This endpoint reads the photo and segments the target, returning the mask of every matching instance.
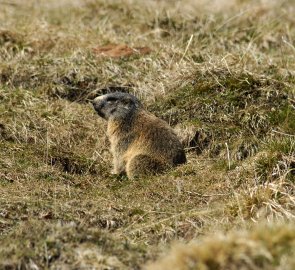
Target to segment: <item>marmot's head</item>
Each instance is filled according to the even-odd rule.
[[[131,118],[138,109],[142,107],[140,101],[134,96],[130,94],[121,92],[115,92],[107,94],[95,98],[92,103],[98,115],[102,117],[107,120],[112,119],[117,120]]]

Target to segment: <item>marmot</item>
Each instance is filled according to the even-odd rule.
[[[164,121],[158,118],[146,110],[137,98],[131,94],[120,92],[113,92],[95,98],[92,103],[97,114],[108,121],[107,134],[111,144],[111,151],[113,155],[114,174],[125,175],[129,178],[141,177],[146,175],[159,173],[169,168],[186,162],[186,156],[182,145],[171,127]]]

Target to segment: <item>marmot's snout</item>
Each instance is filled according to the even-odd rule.
[[[104,103],[106,103],[103,96],[98,96],[100,97],[96,97],[92,102],[92,104],[95,110],[100,117],[105,118],[106,118],[105,111],[104,113],[104,108],[106,104]]]

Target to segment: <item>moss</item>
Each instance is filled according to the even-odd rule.
[[[270,116],[270,120],[273,125],[277,126],[286,132],[286,133],[295,134],[295,120],[294,122],[295,116],[295,111],[291,104],[285,103],[282,107],[275,111],[270,113],[269,118]]]
[[[219,159],[214,165],[214,169],[222,171],[227,171],[234,170],[238,165],[238,163],[237,162],[233,162],[229,163],[229,161],[224,159],[223,161],[223,159]]]
[[[142,209],[138,208],[133,208],[135,209],[131,209],[129,214],[130,216],[139,215],[144,215],[145,213],[146,212]]]
[[[295,151],[295,144],[293,139],[291,135],[291,137],[286,136],[288,137],[284,137],[281,139],[280,140],[276,139],[269,141],[265,148],[268,148],[271,152],[275,153],[279,152],[283,154],[292,156]]]
[[[260,181],[261,182],[272,181],[284,175],[289,180],[294,181],[294,143],[292,138],[287,137],[280,140],[273,140],[263,147],[268,150],[268,153],[259,158],[256,162],[255,170]]]

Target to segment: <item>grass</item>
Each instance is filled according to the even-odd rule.
[[[156,263],[149,265],[148,269],[175,269],[179,270],[192,269],[240,269],[241,266],[246,269],[292,269],[294,266],[294,259],[292,258],[294,247],[294,227],[289,224],[281,225],[273,227],[265,226],[261,226],[264,228],[256,228],[250,232],[241,231],[228,234],[220,234],[210,238],[204,238],[198,241],[193,242],[188,245],[178,245],[167,257]]]
[[[0,265],[0,269],[145,269],[242,269],[289,269],[293,268],[295,198],[294,194],[295,78],[293,1],[202,1],[198,3],[188,0],[182,2],[117,0],[33,1],[0,1]],[[119,179],[111,175],[111,157],[106,132],[106,123],[96,115],[89,102],[94,96],[117,89],[131,92],[140,98],[147,109],[174,126],[187,151],[188,163],[161,175],[138,180]],[[99,55],[96,49],[109,44],[125,44],[132,48],[149,46],[151,53],[114,58]]]

